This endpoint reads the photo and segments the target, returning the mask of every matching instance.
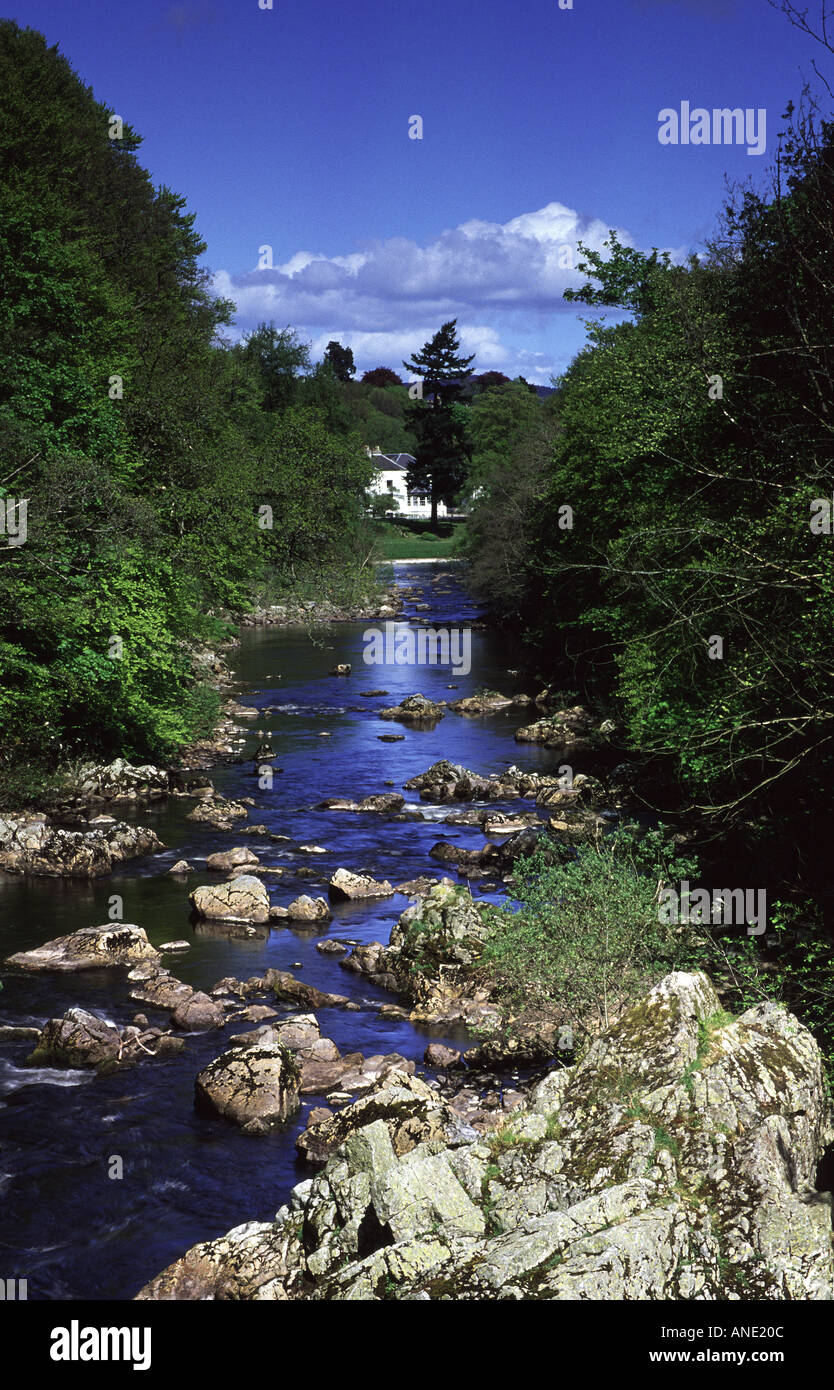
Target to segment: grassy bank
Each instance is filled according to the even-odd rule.
[[[447,535],[438,535],[430,531],[405,530],[392,523],[381,523],[377,529],[376,544],[380,560],[394,560],[440,558],[454,558],[458,556],[460,539],[459,530],[452,531]]]

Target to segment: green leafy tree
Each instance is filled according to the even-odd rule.
[[[325,350],[325,360],[331,367],[338,380],[344,382],[351,380],[354,376],[356,369],[352,349],[341,345],[337,340],[330,340]]]

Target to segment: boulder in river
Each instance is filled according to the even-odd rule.
[[[300,1071],[290,1051],[281,1044],[233,1049],[222,1054],[199,1073],[195,1083],[195,1103],[198,1109],[219,1115],[240,1126],[246,1134],[262,1135],[292,1116],[299,1108]]]
[[[399,811],[405,805],[405,798],[399,793],[388,792],[371,795],[363,799],[359,805],[359,810],[381,813],[387,813]]]
[[[355,874],[343,868],[339,868],[330,880],[328,888],[331,897],[337,901],[349,901],[390,896],[395,892],[388,880],[378,881],[369,876]]]
[[[270,968],[266,972],[263,978],[263,987],[270,990],[281,1000],[314,1009],[330,1006],[345,1008],[350,1001],[344,996],[324,992],[297,979],[288,972]]]
[[[63,937],[56,938],[40,947],[14,954],[6,959],[6,964],[34,971],[58,970],[63,971],[77,971],[117,966],[134,966],[140,962],[155,964],[160,960],[159,952],[151,945],[143,928],[127,923],[110,924],[104,926],[85,928]]]
[[[167,871],[169,875],[179,877],[184,876],[193,871],[192,866],[184,859],[180,859]]]
[[[209,855],[206,860],[206,868],[211,871],[229,872],[237,868],[260,864],[257,855],[246,846],[239,846],[226,851],[217,852]]]
[[[211,825],[218,829],[231,830],[235,829],[235,821],[248,817],[248,808],[241,802],[229,801],[213,791],[210,796],[203,798],[185,819]]]
[[[326,923],[331,920],[332,914],[327,899],[323,897],[313,898],[307,895],[301,895],[288,905],[286,912],[290,920],[311,924]]]
[[[171,1021],[174,1026],[185,1032],[202,1032],[223,1026],[225,1022],[225,1013],[221,1006],[201,991],[193,991],[188,999],[177,1005],[171,1016]]]
[[[245,1033],[233,1035],[230,1039],[231,1046],[245,1048],[256,1046],[280,1044],[295,1053],[303,1048],[308,1048],[321,1039],[320,1029],[314,1014],[293,1014],[275,1018],[275,1022],[267,1022]]]
[[[444,717],[445,709],[441,703],[434,702],[421,694],[417,693],[403,699],[398,706],[390,707],[379,711],[379,717],[386,720],[392,720],[414,725],[431,724]]]
[[[143,975],[142,978],[134,978],[134,972],[129,973],[133,983],[129,998],[135,1002],[172,1013],[189,1002],[194,993],[193,988],[176,978],[166,969],[159,969]]]
[[[41,1031],[35,1048],[26,1061],[31,1065],[76,1068],[92,1067],[104,1072],[131,1065],[147,1056],[162,1056],[180,1050],[181,1041],[156,1029],[131,1025],[123,1029],[91,1012],[74,1006],[63,1017],[49,1020]]]
[[[222,919],[229,921],[265,923],[269,921],[269,895],[263,883],[253,875],[241,875],[222,884],[197,887],[188,897],[199,917]]]
[[[115,1025],[82,1008],[73,1007],[61,1018],[51,1019],[45,1024],[36,1047],[27,1060],[30,1064],[72,1067],[94,1067],[117,1058],[121,1050],[121,1033]]]

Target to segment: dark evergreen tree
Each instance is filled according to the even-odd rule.
[[[439,501],[452,506],[466,479],[467,461],[465,418],[460,415],[459,400],[472,373],[470,365],[475,355],[461,356],[455,319],[445,323],[412,360],[403,362],[404,367],[422,381],[422,399],[415,402],[409,413],[409,423],[418,441],[415,464],[408,474],[408,489],[428,492],[431,499],[431,523],[436,525]]]

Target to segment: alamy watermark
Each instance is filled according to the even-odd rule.
[[[413,627],[389,621],[381,628],[368,628],[363,634],[364,649],[363,658],[366,665],[415,666],[439,665],[451,667],[457,675],[468,675],[471,670],[471,628],[451,628]]]
[[[14,548],[25,544],[28,534],[27,525],[28,499],[16,499],[12,497],[0,498],[0,546],[7,548]]]
[[[689,880],[682,880],[678,888],[663,888],[659,895],[658,920],[666,925],[692,922],[706,924],[745,925],[748,935],[761,936],[766,930],[767,898],[766,889],[736,888],[690,890]]]
[[[691,108],[688,100],[680,102],[680,110],[665,107],[658,112],[658,141],[663,145],[715,145],[746,144],[748,155],[761,155],[765,152],[767,141],[766,129],[767,115],[765,108]]]

